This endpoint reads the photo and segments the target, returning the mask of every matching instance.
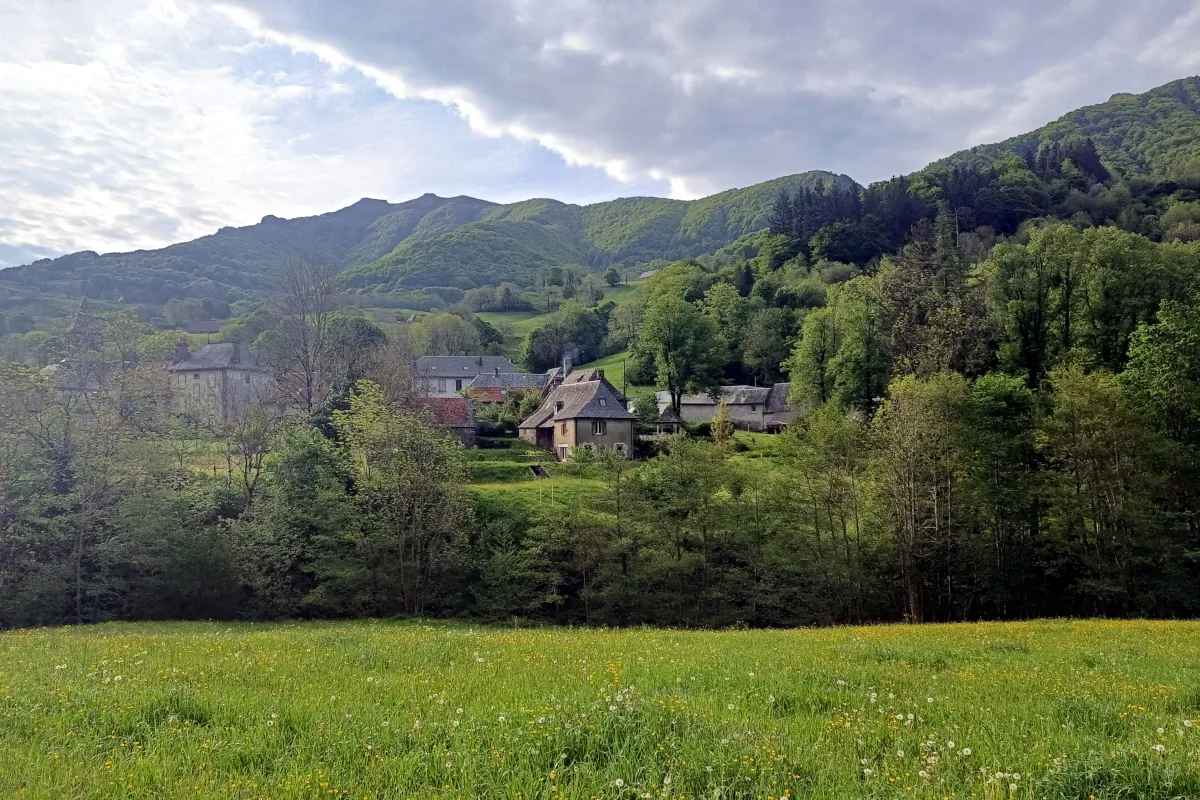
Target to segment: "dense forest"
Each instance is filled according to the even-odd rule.
[[[765,227],[710,241],[701,222],[690,235],[711,251],[669,264],[615,302],[604,296],[623,277],[604,263],[541,263],[527,282],[477,286],[444,297],[448,309],[388,333],[346,308],[365,271],[329,277],[319,310],[274,300],[235,324],[289,387],[304,373],[310,392],[285,415],[260,405],[223,427],[167,412],[161,368],[175,341],[132,311],[108,311],[84,341],[76,324],[59,332],[52,369],[0,364],[0,626],[124,618],[271,618],[419,614],[584,624],[787,625],[882,620],[1008,619],[1050,615],[1195,616],[1200,604],[1200,158],[1183,120],[1195,108],[1196,78],[1074,114],[1031,136],[953,157],[918,173],[865,187],[838,180],[786,181],[755,201]],[[507,337],[479,313],[534,308],[541,311],[522,338],[519,358],[530,371],[554,367],[568,351],[583,360],[620,355],[643,434],[655,431],[657,388],[672,399],[734,383],[788,381],[799,418],[783,435],[756,438],[737,433],[723,416],[677,436],[648,440],[635,460],[581,450],[528,492],[495,487],[495,456],[460,448],[423,406],[411,380],[414,355],[497,352]],[[555,204],[539,201],[480,212],[519,225],[557,226]],[[532,406],[514,401],[480,416],[498,442]],[[641,237],[611,218],[602,225],[612,249]],[[655,217],[649,201],[618,201],[606,213]],[[669,238],[687,226],[664,211],[663,227],[634,225]],[[1097,129],[1110,106],[1110,134]]]

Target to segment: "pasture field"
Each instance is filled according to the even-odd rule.
[[[1049,622],[778,631],[681,632],[666,630],[499,629],[451,623],[361,622],[258,625],[221,623],[127,624],[0,633],[0,794],[23,798],[755,798],[1200,798],[1200,624],[1161,622]]]

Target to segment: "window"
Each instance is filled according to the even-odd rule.
[[[598,399],[599,405],[601,407],[606,407],[607,403],[607,399],[602,397]]]
[[[437,391],[441,392],[445,392],[447,389],[447,383],[446,379],[442,378],[438,380]]]
[[[556,401],[555,407],[556,411],[560,411],[563,410],[564,406],[564,401],[558,400],[560,401]]]
[[[463,379],[455,379],[455,391],[461,391],[463,387]]]
[[[558,449],[558,453],[560,461],[565,461],[568,459],[570,450],[569,446],[565,445],[561,445]]]
[[[622,455],[627,455],[627,446],[624,442],[619,442],[614,445],[615,450]]]
[[[607,435],[607,421],[603,420],[594,420],[592,426],[592,431],[593,435]]]
[[[750,409],[752,413],[753,413],[757,412],[757,406],[753,404],[752,404]]]
[[[568,431],[568,427],[567,422],[563,422],[561,425],[561,431],[562,435],[566,435]]]
[[[192,374],[193,379],[199,379],[200,375],[199,373],[193,373],[193,376]]]

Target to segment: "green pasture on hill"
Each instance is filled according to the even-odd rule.
[[[19,798],[757,798],[1188,798],[1200,795],[1200,624],[1171,622],[1049,622],[703,633],[657,630],[505,629],[441,623],[367,622],[122,624],[0,633],[0,793]]]

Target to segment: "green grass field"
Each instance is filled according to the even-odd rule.
[[[1200,791],[1200,623],[1064,622],[705,633],[643,630],[521,630],[407,622],[130,624],[0,633],[0,793],[20,798],[764,798],[1195,798]]]

